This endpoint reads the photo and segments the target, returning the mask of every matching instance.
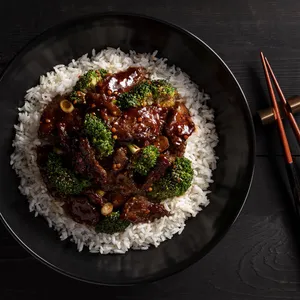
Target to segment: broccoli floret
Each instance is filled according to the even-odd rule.
[[[141,152],[133,159],[132,163],[132,167],[134,171],[134,172],[138,173],[143,176],[146,176],[149,172],[155,165],[158,157],[159,155],[159,151],[156,146],[151,145],[147,146],[141,150],[136,145],[130,144],[128,146],[131,152],[134,154],[137,152]]]
[[[108,75],[108,71],[104,69],[98,69],[99,74],[100,72],[101,78],[102,79],[103,79]]]
[[[85,132],[88,136],[90,140],[93,145],[97,150],[98,154],[101,158],[106,157],[112,154],[113,152],[114,144],[114,140],[111,132],[101,120],[96,116],[92,114],[86,114],[84,122],[84,126]]]
[[[63,166],[61,157],[55,153],[51,152],[48,157],[46,167],[46,171],[47,177],[51,185],[60,193],[66,195],[71,195],[80,194],[81,191],[90,186],[90,181],[83,179],[78,179],[73,172]]]
[[[176,95],[177,91],[170,83],[165,80],[156,80],[152,81],[151,85],[154,98],[157,98],[166,95],[172,97],[173,97]]]
[[[144,106],[150,104],[152,104],[152,96],[153,98],[152,91],[152,86],[151,82],[147,81],[145,81],[137,85],[133,88],[133,92],[136,97],[139,101],[140,102],[140,106]]]
[[[184,157],[177,157],[174,163],[171,167],[167,172],[165,176],[153,184],[152,191],[148,193],[150,197],[158,201],[160,201],[177,196],[184,194],[191,185],[193,178],[193,171],[190,160]]]
[[[156,103],[160,104],[161,106],[170,107],[175,104],[175,97],[177,93],[176,89],[169,83],[165,80],[155,80],[153,81],[145,81],[138,84],[134,87],[131,91],[120,94],[117,100],[117,105],[123,110],[127,109],[131,107],[139,107],[149,105]]]
[[[152,96],[151,85],[152,84],[147,81],[146,81],[136,85],[131,91],[123,93],[119,95],[117,101],[117,105],[123,110],[127,109],[131,107],[138,107],[145,106],[151,104],[152,104]]]
[[[135,95],[129,92],[127,92],[120,94],[118,97],[117,102],[116,104],[123,110],[125,110],[131,107],[139,107],[140,105],[139,101],[138,100]]]
[[[107,71],[103,69],[99,69],[101,70],[90,70],[86,73],[80,77],[73,89],[73,90],[70,95],[70,99],[74,104],[78,103],[82,103],[85,102],[85,96],[87,92],[93,90],[98,82],[104,78],[107,74]]]
[[[78,91],[84,92],[84,93],[95,88],[96,84],[106,76],[107,72],[106,70],[102,69],[98,70],[90,70],[86,73],[80,77],[75,86],[74,89]]]
[[[174,106],[175,102],[175,97],[177,93],[177,90],[170,83],[165,80],[154,80],[156,81],[152,81],[151,87],[154,101],[160,105],[166,107],[170,107]]]
[[[120,219],[120,213],[118,212],[112,212],[111,214],[107,216],[102,220],[97,225],[95,228],[96,232],[100,232],[104,233],[111,234],[124,231],[130,224],[131,223],[127,220]]]

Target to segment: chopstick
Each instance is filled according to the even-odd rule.
[[[262,52],[260,53],[264,70],[269,92],[272,101],[276,122],[278,127],[281,140],[284,149],[286,161],[288,163],[293,163],[293,161],[289,145],[284,128],[283,123],[281,119],[279,110],[276,98],[271,81],[267,67],[266,60],[263,53]]]
[[[265,61],[268,69],[274,82],[275,86],[281,100],[284,112],[286,115],[293,130],[295,136],[300,147],[300,130],[296,121],[292,113],[288,107],[288,105],[285,97],[281,89],[274,73],[266,57],[265,56]]]
[[[288,117],[295,134],[298,138],[297,132],[298,134],[299,129],[297,124],[293,116],[289,117],[290,113],[288,110],[286,101],[278,82],[273,72],[271,67],[263,53],[261,52],[260,54],[264,70],[269,92],[272,102],[276,121],[285,155],[286,165],[288,175],[289,183],[293,193],[293,205],[294,211],[298,218],[300,218],[300,180],[299,175],[294,163],[285,131],[282,120],[281,119],[277,101],[276,98],[271,81],[269,73],[270,72],[275,84],[275,86],[282,102],[284,110]],[[297,126],[298,130],[295,130]]]

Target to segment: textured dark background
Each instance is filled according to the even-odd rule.
[[[68,298],[98,297],[103,299],[105,291],[110,293],[110,299],[205,299],[209,300],[300,299],[300,257],[297,242],[298,237],[291,222],[291,216],[285,205],[289,200],[289,195],[281,176],[275,175],[282,172],[282,152],[274,126],[264,130],[257,122],[256,127],[257,135],[256,170],[252,187],[248,200],[238,220],[223,240],[202,260],[183,272],[162,281],[144,286],[125,288],[102,288],[75,281],[53,271],[31,257],[9,234],[0,223],[0,299],[44,299],[57,298],[62,291],[68,294]],[[300,2],[296,0],[186,0],[182,1],[164,0],[125,1],[89,0],[54,0],[48,1],[34,0],[20,1],[0,1],[0,71],[28,41],[46,29],[66,19],[95,12],[110,11],[142,13],[169,21],[188,29],[206,42],[221,55],[238,79],[248,99],[253,115],[260,109],[268,105],[263,74],[259,58],[259,51],[263,50],[268,57],[286,95],[293,95],[299,93],[300,59]],[[300,152],[289,129],[289,136],[296,159]]]

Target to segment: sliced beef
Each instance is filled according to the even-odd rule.
[[[134,194],[140,193],[140,190],[134,180],[133,175],[130,171],[125,170],[125,171],[119,173],[113,172],[115,171],[108,172],[108,179],[107,184],[103,185],[103,190],[107,192],[112,192],[115,194],[119,194],[126,197],[130,196]]]
[[[166,119],[168,109],[157,106],[149,106],[141,108],[131,108],[125,111],[122,116],[116,119],[111,125],[118,140],[122,142],[131,141],[135,140],[140,142],[144,142],[148,140],[154,141],[158,135],[160,135],[161,131]]]
[[[98,195],[100,194],[93,190],[88,190],[83,193],[87,196],[91,203],[96,204],[94,205],[100,206],[102,207],[106,201],[105,200],[102,196]]]
[[[186,147],[186,141],[183,141],[181,144],[177,145],[173,145],[167,150],[167,154],[169,154],[171,156],[176,157],[180,157],[184,156],[185,151]]]
[[[125,71],[116,73],[116,74],[109,75],[102,81],[104,82],[99,82],[98,90],[102,92],[106,95],[110,97],[114,97],[120,94],[120,93],[127,92],[132,89],[132,87],[143,80],[147,74],[145,69],[140,67],[130,67]]]
[[[83,196],[79,196],[81,197],[71,197],[69,201],[67,202],[66,209],[67,211],[75,221],[79,223],[83,223],[89,225],[94,226],[98,223],[100,218],[100,214],[97,210],[93,205],[89,203],[88,198]]]
[[[73,133],[72,132],[80,130],[83,122],[82,113],[78,108],[74,108],[74,110],[70,113],[64,113],[60,107],[60,102],[66,98],[61,96],[57,96],[50,102],[44,110],[40,120],[40,124],[38,133],[40,138],[45,139],[50,139],[50,141],[54,137],[58,135],[58,123],[63,123],[65,127],[65,131],[69,134]]]
[[[115,188],[123,195],[125,196],[130,195],[134,193],[138,193],[139,191],[139,190],[133,178],[133,176],[131,173],[127,171],[128,172],[121,173],[116,176],[115,184]]]
[[[75,151],[73,155],[73,167],[76,173],[78,173],[84,176],[94,180],[95,183],[100,184],[106,184],[107,180],[107,173],[105,169],[100,165],[95,156],[95,150],[91,146],[87,138],[80,138],[79,143],[79,150]]]
[[[177,147],[185,143],[189,136],[194,132],[195,128],[194,124],[187,108],[183,103],[178,103],[170,112],[166,123],[165,130],[167,136],[173,145]]]
[[[133,223],[151,222],[155,219],[162,218],[160,217],[166,216],[169,214],[164,207],[160,204],[150,202],[146,197],[142,196],[135,196],[137,197],[132,197],[130,200],[125,203],[122,214],[121,213],[121,218],[128,220]]]
[[[127,165],[128,161],[128,156],[127,158],[128,151],[126,147],[121,147],[117,149],[116,149],[113,155],[113,170],[117,171],[118,172],[123,170]]]
[[[160,155],[157,160],[156,166],[154,168],[147,176],[146,180],[142,187],[143,190],[148,191],[149,189],[155,181],[157,181],[165,175],[167,168],[171,166],[171,160],[165,155]]]

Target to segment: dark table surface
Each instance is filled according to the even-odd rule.
[[[45,299],[57,297],[60,291],[68,292],[69,299],[95,296],[103,298],[103,292],[109,290],[112,299],[206,299],[226,300],[277,299],[300,299],[300,259],[297,236],[291,224],[291,216],[285,205],[289,198],[289,193],[285,186],[285,179],[277,175],[282,170],[282,151],[274,126],[267,129],[256,123],[257,141],[256,170],[250,194],[240,217],[226,236],[206,257],[185,271],[159,282],[141,286],[121,288],[106,288],[88,285],[63,276],[45,266],[30,256],[10,235],[0,223],[0,299]],[[56,0],[46,1],[36,0],[18,1],[1,1],[0,10],[0,71],[28,41],[46,29],[66,19],[99,11],[135,12],[157,17],[172,22],[189,30],[201,38],[220,54],[238,79],[248,99],[253,115],[259,109],[268,106],[264,79],[258,52],[263,50],[271,62],[286,96],[300,93],[298,86],[300,75],[300,2],[296,0],[189,0],[180,1],[166,0],[157,1],[153,0],[134,1],[114,0]],[[298,161],[300,151],[287,125],[293,153]]]

